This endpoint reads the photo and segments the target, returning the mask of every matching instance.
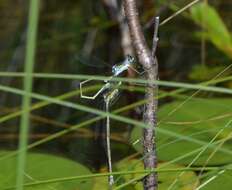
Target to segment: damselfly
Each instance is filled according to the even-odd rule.
[[[139,74],[143,74],[133,67],[134,64],[135,66],[135,60],[132,56],[128,55],[124,61],[118,64],[113,65],[112,68],[112,75],[103,82],[106,84],[102,85],[102,86],[94,95],[90,96],[84,94],[83,91],[83,86],[87,84],[88,83],[94,79],[89,79],[81,82],[80,85],[80,92],[81,98],[90,99],[94,100],[96,97],[105,91],[112,89],[116,82],[113,82],[112,80],[113,78],[121,75],[122,73],[130,68],[131,69],[137,73]],[[121,86],[121,83],[118,82],[116,85],[119,86],[119,83]]]
[[[112,74],[105,80],[103,85],[102,86],[94,95],[90,96],[83,94],[83,85],[85,85],[94,79],[90,79],[80,82],[80,92],[81,98],[94,100],[96,98],[100,95],[102,95],[103,96],[105,105],[106,113],[109,113],[110,105],[118,95],[119,93],[119,87],[121,86],[122,82],[118,82],[112,81],[113,78],[119,76],[130,68],[139,74],[143,74],[137,70],[132,66],[135,65],[135,60],[132,56],[128,55],[124,61],[118,64],[113,65],[112,68]],[[109,173],[112,173],[111,151],[110,142],[110,119],[108,115],[107,114],[106,121],[106,139],[107,151],[108,167]],[[109,175],[109,184],[111,188],[114,183],[114,180],[113,175]]]

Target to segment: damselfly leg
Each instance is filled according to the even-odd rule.
[[[93,79],[90,79],[80,82],[80,94],[81,98],[94,100],[97,96],[98,96],[104,91],[110,88],[111,84],[110,82],[106,82],[95,94],[91,96],[85,95],[83,93],[83,85],[91,81],[93,81]]]

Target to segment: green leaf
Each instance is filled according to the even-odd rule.
[[[232,37],[220,16],[216,10],[211,6],[206,3],[202,2],[204,3],[199,3],[191,8],[190,10],[192,19],[205,30],[204,34],[206,38],[212,42],[217,48],[221,50],[225,53],[231,58],[232,58]]]
[[[205,178],[202,181],[202,186],[201,190],[219,190],[217,189],[223,190],[227,190],[231,189],[232,185],[232,170],[222,170],[215,173],[216,172],[211,172],[211,175],[209,175]],[[232,165],[231,165],[226,166],[231,168]]]
[[[99,189],[104,190],[108,190],[109,188],[108,180],[107,177],[102,177],[100,178],[101,177],[97,178],[94,180],[94,184],[92,190],[101,190]]]
[[[192,99],[184,103],[179,101],[167,104],[160,108],[158,115],[159,120],[161,120],[161,123],[158,127],[156,137],[157,137],[158,159],[165,161],[170,161],[183,157],[177,162],[183,164],[190,164],[192,161],[200,151],[194,153],[188,156],[186,155],[200,149],[204,150],[200,155],[198,159],[196,159],[193,165],[203,165],[205,164],[210,165],[230,163],[231,161],[232,149],[231,142],[224,142],[223,145],[219,146],[221,144],[208,144],[214,138],[213,142],[227,138],[231,131],[231,124],[232,106],[232,99]],[[131,136],[131,143],[136,142],[136,140],[141,138],[141,128],[135,127]],[[138,143],[134,145],[134,146],[137,151],[142,152],[142,145]],[[179,135],[178,139],[170,135],[171,131]],[[216,151],[212,158],[207,161],[210,154]],[[159,132],[163,129],[169,132],[169,133]],[[176,110],[173,114],[169,114],[174,110]]]
[[[170,172],[160,172],[158,176],[159,186],[159,190],[167,190],[168,188],[173,182],[176,178],[178,178],[177,182],[175,184],[172,188],[174,190],[192,190],[195,184],[198,184],[198,179],[195,173],[191,171],[184,172],[183,175],[180,175],[181,171],[173,172],[174,171]],[[116,166],[119,171],[140,171],[144,169],[143,162],[140,160],[134,159],[130,159],[132,160],[124,160],[118,163],[117,164]],[[128,190],[139,190],[143,189],[143,185],[141,180],[124,187],[123,189]],[[132,180],[141,176],[141,178],[145,175],[143,174],[132,174],[130,175],[125,175],[121,177],[121,182],[124,183],[128,181]],[[167,165],[169,166],[163,166],[166,164],[164,163],[158,165],[158,169],[162,167],[162,169],[176,169],[185,168],[182,166],[171,164]]]
[[[76,162],[67,159],[52,155],[37,153],[28,153],[27,160],[27,165],[24,177],[25,179],[25,183],[34,182],[38,182],[44,180],[66,177],[71,177],[81,175],[86,175],[91,173],[87,168],[80,164]],[[88,179],[89,180],[76,180],[59,182],[33,186],[24,188],[27,190],[42,190],[46,189],[67,190],[90,190],[92,187],[92,181]],[[16,162],[16,157],[11,158],[0,161],[0,189],[15,186],[16,172],[15,174]],[[11,152],[1,152],[1,157],[3,153],[4,154],[8,154]]]
[[[206,81],[210,80],[216,76],[218,76],[216,75],[222,71],[222,70],[226,69],[226,66],[215,66],[211,67],[213,66],[204,65],[200,64],[201,65],[197,65],[193,66],[192,70],[189,76],[190,79],[198,81]],[[231,73],[228,71],[223,73],[223,76],[227,76]]]

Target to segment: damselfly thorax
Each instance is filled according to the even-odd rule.
[[[113,65],[112,68],[112,75],[104,81],[105,85],[104,83],[101,88],[93,95],[92,96],[86,95],[83,92],[83,87],[88,83],[94,79],[89,79],[81,82],[80,85],[80,90],[81,98],[87,99],[91,99],[93,100],[101,94],[108,93],[107,91],[110,91],[115,89],[115,86],[119,87],[121,84],[121,82],[118,82],[112,81],[113,78],[121,75],[130,68],[131,68],[137,72],[138,74],[139,72],[132,66],[135,65],[135,60],[132,56],[128,55],[124,61],[118,64]]]

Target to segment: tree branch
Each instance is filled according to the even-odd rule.
[[[139,61],[146,70],[150,68],[152,64],[154,64],[155,63],[150,51],[145,41],[145,40],[141,26],[139,22],[138,12],[137,9],[136,5],[135,0],[124,0],[123,3],[124,3],[124,7],[125,13],[128,23],[130,29],[130,33],[133,40],[134,47],[136,51],[136,53],[139,59]]]
[[[121,44],[123,51],[124,57],[126,57],[126,55],[133,55],[133,50],[130,37],[129,30],[127,23],[125,22],[124,15],[124,10],[120,3],[119,4],[118,0],[102,0],[103,2],[103,4],[106,8],[106,10],[112,20],[118,22],[121,35]]]
[[[157,85],[152,84],[152,81],[158,79],[158,65],[156,59],[151,54],[155,53],[156,46],[153,45],[153,53],[151,51],[148,47],[146,43],[145,38],[143,34],[141,25],[140,25],[138,12],[136,4],[136,0],[123,0],[123,2],[125,13],[128,23],[132,40],[139,62],[143,67],[146,72],[146,80],[151,81],[146,88],[146,92],[145,97],[148,100],[145,106],[144,114],[143,118],[148,127],[143,130],[143,144],[144,152],[143,150],[144,158],[144,165],[145,169],[155,169],[157,166],[157,160],[155,148],[155,134],[154,130],[157,122],[156,116],[157,112],[157,103],[158,105],[157,99],[154,99],[154,97],[157,93],[158,89]],[[158,182],[156,173],[152,173],[144,178],[144,190],[156,190],[158,186]],[[154,35],[154,40],[157,44],[157,37],[158,36]],[[154,34],[156,34],[158,30],[156,28]]]

